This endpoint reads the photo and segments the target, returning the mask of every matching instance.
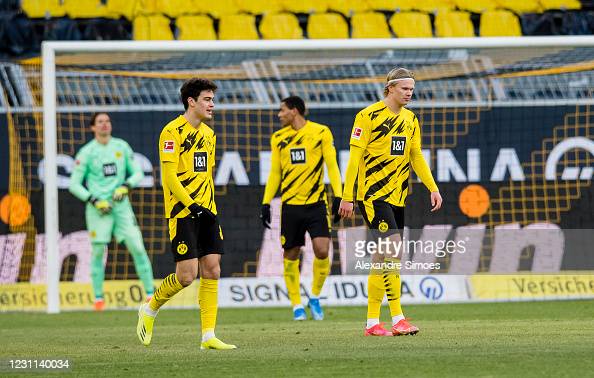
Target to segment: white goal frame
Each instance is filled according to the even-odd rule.
[[[56,84],[56,68],[55,61],[56,53],[99,52],[124,52],[241,51],[343,50],[422,49],[488,48],[565,47],[594,47],[594,36],[577,36],[563,37],[554,36],[550,37],[499,37],[404,39],[357,39],[335,40],[306,40],[202,41],[101,41],[69,42],[43,41],[42,46],[42,66],[43,126],[45,173],[44,182],[45,239],[47,264],[47,313],[60,313],[59,294],[59,281],[61,268],[58,264],[59,259],[58,242],[59,233],[57,169]]]

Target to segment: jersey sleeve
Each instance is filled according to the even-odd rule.
[[[369,142],[371,134],[371,119],[361,111],[356,115],[351,134],[350,141],[350,145],[356,146],[362,148],[366,148]]]
[[[172,162],[177,163],[179,160],[181,139],[179,133],[174,132],[170,129],[166,128],[161,133],[159,140],[159,154],[161,162]]]
[[[423,156],[421,148],[421,129],[417,118],[415,115],[413,122],[413,133],[410,151],[410,159],[413,169],[420,179],[430,192],[435,192],[439,190],[435,182],[429,167]]]
[[[281,176],[280,151],[275,141],[274,136],[271,140],[271,163],[269,177],[267,181],[265,186],[265,190],[263,199],[262,204],[269,204],[274,197],[277,191],[280,184]]]
[[[333,136],[329,128],[325,128],[322,132],[322,152],[324,160],[328,170],[328,175],[333,192],[335,197],[342,197],[342,188],[340,172],[337,161],[336,156],[336,150],[334,144]]]
[[[75,163],[73,171],[70,177],[69,192],[77,198],[82,201],[88,201],[91,195],[89,191],[84,187],[83,183],[86,177],[88,169],[88,150],[83,148],[77,154],[75,158]]]
[[[216,154],[216,144],[217,140],[216,135],[213,135],[213,141],[211,155],[211,162],[210,164],[212,169],[214,170],[215,163],[216,157],[215,152]]]
[[[126,171],[129,176],[126,180],[126,184],[127,184],[132,188],[136,187],[144,177],[144,173],[138,161],[134,158],[134,154],[132,149],[127,142],[125,146]]]

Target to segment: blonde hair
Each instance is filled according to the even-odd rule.
[[[395,83],[390,83],[390,81],[398,79],[413,79],[414,81],[414,73],[411,71],[405,68],[399,67],[393,69],[387,74],[385,87],[384,88],[384,97],[385,97],[389,94],[388,88],[389,86],[394,84]]]

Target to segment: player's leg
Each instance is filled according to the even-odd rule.
[[[216,337],[215,332],[218,308],[218,284],[221,270],[220,267],[221,254],[223,253],[223,237],[222,230],[218,222],[210,223],[202,221],[200,225],[198,240],[200,251],[199,265],[200,275],[199,300],[201,323],[202,338],[201,343],[201,349],[214,349],[221,350],[236,349],[235,345],[225,343]]]
[[[87,228],[92,247],[91,253],[91,279],[95,300],[94,307],[96,311],[102,311],[105,307],[103,287],[104,283],[105,268],[104,264],[105,256],[107,249],[106,247],[111,239],[114,222],[112,214],[102,214],[91,205],[87,204],[85,212],[85,216]]]
[[[140,341],[147,346],[151,343],[154,320],[159,310],[164,304],[185,287],[190,285],[196,278],[198,271],[197,238],[197,231],[196,220],[191,218],[169,219],[169,231],[173,255],[176,262],[176,272],[169,275],[163,280],[148,303],[141,304],[139,311],[139,317],[137,327],[137,334]]]
[[[305,225],[303,221],[303,206],[291,205],[283,205],[281,211],[281,244],[283,248],[283,264],[284,266],[283,275],[287,290],[293,311],[293,319],[299,321],[306,319],[306,313],[301,301],[299,258],[301,252],[301,248],[305,243]]]
[[[330,219],[328,218],[326,205],[322,203],[317,206],[308,209],[308,214],[307,232],[311,235],[314,254],[312,285],[311,295],[308,306],[314,320],[323,320],[324,314],[319,299],[324,283],[330,271],[329,247],[330,243]]]
[[[369,273],[368,280],[367,294],[368,298],[367,319],[365,333],[366,336],[392,336],[391,332],[385,329],[380,321],[380,316],[381,306],[386,290],[386,285],[384,281],[383,269],[375,267],[384,263],[385,256],[381,254],[377,253],[371,256],[373,266]],[[384,213],[388,213],[383,206],[378,207],[370,202],[366,202],[360,201],[359,208],[366,223],[371,232],[368,234],[375,239],[379,235],[376,231],[379,220],[384,218]]]
[[[147,298],[153,297],[154,289],[152,266],[147,254],[143,241],[142,234],[137,224],[136,218],[127,198],[120,202],[116,202],[112,211],[115,221],[114,230],[114,234],[118,242],[124,241],[126,247],[132,256],[134,263],[136,272],[142,282]]]

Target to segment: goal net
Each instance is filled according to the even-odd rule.
[[[218,86],[213,124],[217,137],[215,182],[217,205],[226,237],[222,273],[231,285],[244,277],[270,277],[282,284],[282,256],[279,239],[279,198],[272,201],[273,227],[269,232],[260,226],[258,216],[269,167],[269,136],[280,127],[276,116],[281,99],[294,94],[305,99],[309,119],[329,126],[333,133],[343,179],[348,159],[349,139],[354,116],[361,109],[381,99],[387,71],[399,66],[414,70],[417,83],[410,108],[418,115],[422,129],[423,151],[446,203],[440,212],[431,214],[428,192],[412,175],[405,225],[427,239],[432,231],[452,240],[478,230],[464,262],[449,255],[435,257],[429,262],[441,262],[440,270],[428,269],[420,273],[472,275],[474,295],[489,301],[509,298],[509,284],[499,284],[498,291],[480,273],[514,273],[554,274],[572,270],[581,281],[594,269],[594,261],[587,249],[594,223],[594,190],[591,185],[594,157],[594,96],[594,38],[581,38],[500,38],[405,40],[197,42],[117,42],[45,43],[43,59],[0,63],[3,91],[0,96],[4,137],[9,143],[3,159],[6,169],[0,238],[0,287],[7,300],[2,310],[43,310],[74,309],[91,308],[90,243],[84,220],[84,205],[67,191],[76,152],[93,137],[89,124],[93,112],[108,112],[112,120],[113,135],[128,141],[146,176],[129,194],[157,282],[174,270],[164,215],[157,143],[162,126],[184,111],[178,97],[181,83],[192,76],[212,79]],[[106,295],[109,308],[131,308],[144,299],[132,258],[123,245],[110,243],[105,263]],[[348,231],[363,227],[361,215],[338,224],[332,232],[332,275],[352,274],[348,252]],[[304,249],[302,275],[311,274],[312,251],[309,242]],[[190,289],[175,305],[196,306],[197,298]],[[237,298],[261,295],[238,283]],[[550,229],[548,240],[529,229]],[[560,253],[546,248],[562,240]],[[555,239],[557,229],[568,232]],[[280,286],[271,285],[266,297]],[[547,297],[543,291],[532,298]]]

